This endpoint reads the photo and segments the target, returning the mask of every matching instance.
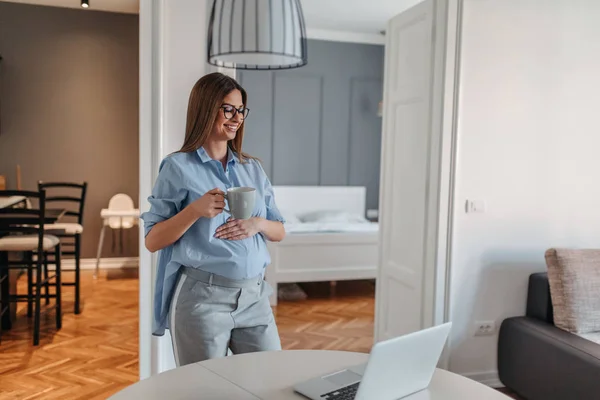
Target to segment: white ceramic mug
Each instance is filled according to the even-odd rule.
[[[256,191],[254,188],[246,187],[235,187],[227,190],[227,191],[224,197],[228,204],[229,208],[224,209],[224,211],[230,214],[235,219],[249,219],[252,215],[255,204]]]

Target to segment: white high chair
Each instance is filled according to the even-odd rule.
[[[135,208],[133,200],[126,194],[119,193],[113,196],[109,202],[108,208],[101,210],[101,217],[103,220],[98,246],[96,267],[94,277],[97,278],[99,269],[99,263],[103,246],[105,229],[108,225],[113,231],[118,229],[120,234],[120,246],[121,252],[123,247],[123,229],[130,229],[138,224],[139,210]],[[113,234],[113,251],[116,242]]]

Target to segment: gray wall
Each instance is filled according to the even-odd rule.
[[[367,208],[378,208],[380,151],[381,137],[381,118],[377,116],[378,102],[382,101],[384,46],[308,40],[308,65],[298,69],[283,71],[237,71],[237,78],[248,92],[251,113],[247,121],[244,145],[245,151],[262,159],[265,167],[274,184],[287,185],[359,185],[367,187]]]
[[[83,257],[94,257],[101,224],[99,214],[112,195],[121,192],[128,194],[138,203],[138,16],[16,4],[0,2],[0,53],[4,59],[1,66],[1,92],[0,175],[7,176],[9,188],[15,188],[15,165],[20,164],[22,171],[22,181],[24,189],[37,189],[37,180],[88,181],[89,187],[85,213],[83,243]],[[138,254],[137,231],[133,229],[125,235],[125,256],[134,256]],[[104,257],[120,255],[111,253],[111,235],[106,236]]]

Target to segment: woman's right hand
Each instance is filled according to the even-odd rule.
[[[213,218],[218,215],[222,213],[225,206],[224,197],[224,192],[217,188],[211,190],[206,193],[201,197],[193,202],[190,206],[194,209],[199,217],[209,218]]]
[[[216,187],[204,195],[187,206],[180,212],[168,219],[154,225],[148,234],[146,235],[145,242],[147,249],[153,252],[164,248],[174,243],[181,238],[184,233],[201,217],[212,218],[222,213],[225,206],[224,197],[224,192]]]

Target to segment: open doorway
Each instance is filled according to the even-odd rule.
[[[325,30],[319,39],[307,39],[309,64],[301,68],[279,71],[255,71],[235,70],[236,78],[248,92],[252,116],[247,120],[244,148],[249,154],[259,157],[273,185],[277,204],[286,222],[287,237],[280,243],[268,243],[272,261],[266,272],[266,279],[275,290],[271,298],[284,349],[323,349],[368,352],[373,342],[374,295],[377,270],[378,208],[381,135],[381,116],[379,108],[383,93],[384,36],[380,34],[361,35],[362,43],[355,37],[341,38]],[[311,3],[304,3],[307,19],[311,17]]]
[[[328,137],[328,152],[323,151],[321,132],[326,125],[321,118],[323,101],[321,96],[322,71],[308,69],[311,63],[309,59],[309,66],[292,71],[254,73],[236,70],[234,74],[249,91],[250,105],[254,96],[264,100],[266,106],[252,105],[253,110],[248,122],[249,131],[245,139],[245,151],[258,156],[269,165],[268,172],[275,185],[326,188],[351,186],[347,172],[361,163],[349,166],[348,149],[361,150],[361,145],[351,147],[347,136],[352,116],[350,112],[352,101],[357,99],[357,109],[369,117],[369,123],[381,124],[378,111],[382,93],[359,95],[364,88],[354,91],[358,95],[354,100],[349,92],[338,101],[327,100],[333,104],[331,132],[338,135],[340,146],[335,147],[336,142]],[[199,24],[197,16],[209,12],[204,5],[192,4],[169,5],[168,12],[165,4],[154,4],[148,1],[147,6],[153,13],[142,22],[142,37],[147,37],[142,65],[147,82],[142,115],[145,125],[142,147],[148,151],[143,151],[141,190],[142,201],[150,192],[161,159],[179,148],[183,140],[185,107],[190,88],[201,74],[212,71],[201,54],[206,54],[204,38],[207,27]],[[330,6],[320,2],[302,1],[307,17],[308,39],[318,43],[332,41],[348,47],[355,43],[383,49],[384,38],[381,33],[389,19],[417,3],[413,1],[401,2],[381,1],[380,7],[360,6],[348,13],[354,17],[337,31],[332,28],[333,20],[341,21],[335,13],[325,11]],[[156,271],[149,267],[154,265],[153,256],[142,250],[141,265],[149,268],[140,269],[140,350],[140,371],[143,378],[175,367],[168,331],[161,337],[152,337],[152,285]],[[336,276],[321,276],[311,280],[326,286],[324,291],[328,294],[331,281],[344,281]],[[274,168],[273,160],[283,155],[293,162],[293,169],[288,166]],[[319,28],[311,28],[309,6],[312,2],[317,20],[325,23]],[[371,26],[370,34],[356,35],[353,29],[371,24],[376,15],[375,29]],[[356,129],[354,134],[368,132],[356,140],[369,139],[368,131],[374,132],[378,128]],[[373,216],[372,208],[365,203],[360,213],[365,218]],[[348,60],[335,70],[341,76],[349,69]],[[256,135],[261,138],[252,145],[250,129],[254,122]],[[273,151],[282,143],[291,148],[289,153]],[[354,183],[363,187],[377,180],[379,174],[375,174],[375,179]],[[312,281],[305,277],[295,281],[290,276],[285,283]],[[379,44],[365,43],[364,36],[371,38],[376,37]],[[310,153],[310,159],[302,160],[300,148]],[[292,102],[295,107],[281,108],[282,101]],[[273,135],[274,127],[284,134],[278,138]],[[373,278],[365,276],[345,277],[353,280]],[[281,101],[275,98],[282,93],[291,93]],[[304,160],[308,171],[297,171]],[[370,195],[376,194],[373,203],[378,203],[376,190],[371,190]],[[306,124],[311,124],[305,130],[293,131]],[[308,139],[297,146],[295,141],[303,138]],[[365,81],[368,87],[373,76],[368,76]],[[321,156],[312,150],[314,143],[318,152],[324,152]],[[185,49],[194,48],[193,57]],[[368,342],[372,343],[374,336],[372,330]],[[299,173],[308,172],[308,179]],[[322,158],[332,153],[334,157]],[[324,173],[319,163],[326,167]],[[283,114],[273,113],[279,109]],[[342,158],[345,162],[335,161]]]

